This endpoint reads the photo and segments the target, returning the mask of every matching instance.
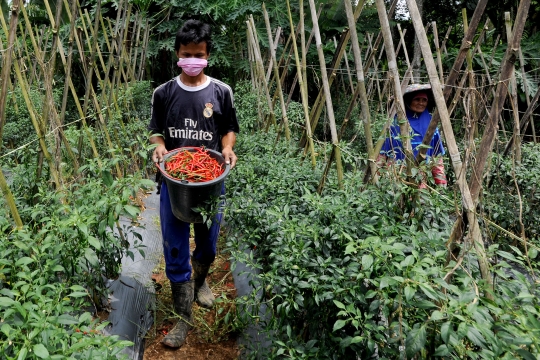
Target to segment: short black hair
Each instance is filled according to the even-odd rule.
[[[212,46],[211,33],[211,26],[198,20],[187,20],[183,25],[181,29],[177,31],[175,42],[175,51],[179,50],[181,44],[186,45],[190,43],[198,44],[206,41],[206,46],[207,54],[209,54],[211,50]]]

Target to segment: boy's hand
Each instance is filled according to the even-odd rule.
[[[237,157],[231,147],[227,146],[222,149],[222,154],[225,160],[226,164],[230,164],[232,170],[234,167],[237,161]]]
[[[158,144],[156,148],[155,148],[152,156],[152,160],[156,163],[159,163],[163,161],[163,157],[166,152],[167,154],[167,149],[166,149],[164,144]]]

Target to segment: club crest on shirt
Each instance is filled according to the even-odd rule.
[[[212,116],[213,112],[213,104],[211,103],[206,103],[203,112],[203,116],[207,118],[210,118]]]

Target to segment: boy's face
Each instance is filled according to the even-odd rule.
[[[193,58],[208,59],[209,55],[210,55],[207,51],[207,44],[204,40],[203,42],[197,44],[192,42],[186,45],[180,43],[180,47],[176,53],[179,58]]]

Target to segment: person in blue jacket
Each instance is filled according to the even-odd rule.
[[[411,134],[411,145],[414,157],[416,157],[420,149],[421,144],[432,117],[430,112],[433,107],[434,103],[433,95],[429,84],[414,84],[408,86],[404,93],[404,102],[406,111],[406,115],[409,122]],[[430,166],[436,184],[442,186],[446,186],[447,182],[442,157],[445,153],[445,151],[438,128],[437,128],[431,140],[427,154],[426,160]],[[406,160],[402,145],[399,125],[395,122],[389,129],[389,135],[382,146],[378,160],[379,164],[387,162],[398,162]],[[425,188],[425,184],[423,181],[419,188]]]

